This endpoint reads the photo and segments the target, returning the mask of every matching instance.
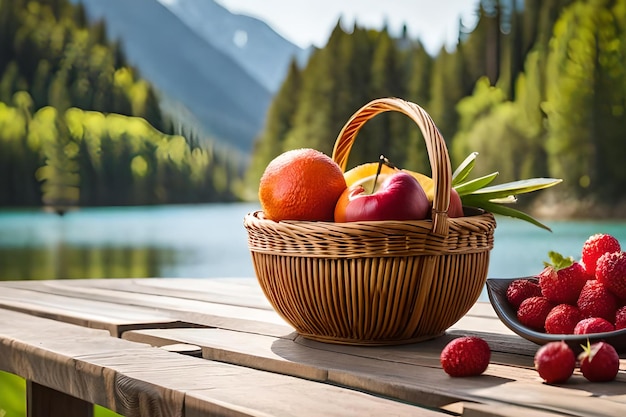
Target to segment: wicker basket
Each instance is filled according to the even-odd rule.
[[[244,225],[248,233],[248,242],[257,278],[266,296],[277,312],[304,337],[325,342],[360,345],[385,345],[417,342],[437,337],[466,314],[479,297],[486,280],[495,224],[493,214],[476,210],[460,218],[447,218],[451,179],[451,167],[445,142],[428,114],[419,105],[394,98],[382,98],[368,103],[351,117],[338,136],[332,157],[345,170],[348,155],[358,132],[364,123],[378,114],[389,111],[403,112],[418,125],[424,135],[435,186],[432,220],[359,222],[347,223],[293,221],[276,222],[264,219],[262,211],[245,215]]]

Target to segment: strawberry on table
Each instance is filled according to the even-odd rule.
[[[621,252],[604,253],[598,260],[596,268],[596,277],[598,281],[602,283],[621,300],[626,300],[626,252],[619,251]]]
[[[573,352],[565,342],[561,341],[554,341],[546,344],[539,348],[535,355],[534,360],[535,369],[538,371],[539,375],[546,383],[551,384],[564,383],[572,376],[576,363],[576,358]]]
[[[583,245],[581,260],[588,274],[595,277],[596,265],[599,258],[606,253],[618,252],[621,251],[620,243],[613,235],[599,233],[591,236],[587,239]]]
[[[614,380],[619,370],[620,361],[617,353],[613,346],[605,342],[600,342],[590,345],[587,340],[587,346],[583,346],[583,351],[578,358],[580,362],[580,369],[584,377],[590,381],[595,382],[605,382]]]
[[[594,317],[590,318],[586,318],[577,323],[574,329],[574,334],[579,335],[584,334],[588,334],[608,332],[615,330],[614,325],[610,322],[603,318],[599,317]]]
[[[557,252],[551,251],[549,255],[551,262],[545,264],[545,268],[538,276],[542,294],[549,300],[556,304],[565,303],[575,305],[580,292],[589,277],[580,263],[576,261],[571,257],[566,258]]]
[[[453,377],[459,377],[476,376],[482,374],[487,368],[490,362],[491,352],[488,344],[483,338],[472,336],[465,336],[454,339],[445,346],[440,355],[440,360],[443,370],[449,375]]]

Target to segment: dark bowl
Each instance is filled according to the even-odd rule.
[[[592,343],[604,341],[610,344],[620,353],[626,353],[626,329],[609,332],[581,335],[561,334],[549,334],[533,330],[523,325],[518,321],[516,311],[509,303],[506,296],[506,292],[509,284],[516,279],[520,278],[503,279],[489,278],[486,283],[488,295],[491,303],[497,315],[500,319],[507,327],[520,336],[539,345],[543,345],[550,342],[563,340],[577,353],[582,351],[581,345],[586,345],[588,340]],[[521,277],[529,280],[538,281],[533,277]]]

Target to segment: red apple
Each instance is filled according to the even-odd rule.
[[[450,194],[450,202],[448,210],[448,217],[453,218],[459,217],[463,217],[464,215],[461,198],[456,190],[452,187]]]
[[[430,210],[430,203],[421,185],[413,176],[405,172],[400,171],[395,173],[386,175],[379,187],[365,187],[361,185],[354,185],[345,190],[339,199],[335,209],[335,222],[344,222],[386,220],[421,220],[426,218]]]

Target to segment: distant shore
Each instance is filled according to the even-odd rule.
[[[595,220],[626,220],[626,200],[613,204],[603,204],[591,199],[580,199],[570,198],[554,195],[556,194],[545,193],[545,195],[536,199],[523,210],[535,217],[543,219],[556,220],[582,220],[586,219]]]

